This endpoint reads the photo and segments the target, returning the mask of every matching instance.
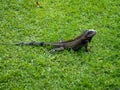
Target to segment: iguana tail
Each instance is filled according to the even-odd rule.
[[[44,46],[44,42],[21,42],[19,43],[14,44],[17,45],[27,45],[30,46],[28,45],[33,46]]]
[[[24,45],[29,46],[52,46],[56,48],[57,47],[62,47],[64,45],[61,43],[53,43],[49,42],[51,43],[47,42],[36,42],[32,41],[34,42],[27,42],[13,43],[0,43],[0,45],[15,45],[20,46]]]
[[[4,43],[0,42],[0,45],[15,45],[17,43],[6,43],[2,42]]]
[[[60,47],[64,45],[60,43],[51,43],[47,42],[49,43],[45,42],[22,42],[15,44],[18,45],[22,45],[35,46],[47,46]]]
[[[7,43],[3,42],[2,44],[0,41],[0,45],[26,45],[30,46],[28,45],[39,46],[43,46],[44,44],[44,42],[26,42],[14,43]]]

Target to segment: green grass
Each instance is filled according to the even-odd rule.
[[[97,35],[93,39],[89,46],[92,46],[89,53],[86,53],[83,49],[78,52],[68,51],[59,52],[54,55],[50,54],[45,47],[30,47],[24,46],[4,45],[0,45],[0,90],[119,90],[120,88],[120,1],[118,0],[58,0],[40,0],[41,6],[37,7],[34,0],[0,0],[0,42],[11,43],[19,42],[24,41],[59,41],[60,38],[67,40],[75,37],[81,34],[82,31],[88,29],[93,29],[97,30]]]

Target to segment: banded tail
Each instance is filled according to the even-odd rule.
[[[47,46],[60,47],[64,45],[61,43],[53,43],[41,42],[21,42],[14,45],[21,45],[34,46]]]
[[[21,42],[14,45],[27,45],[30,46],[28,45],[39,46],[44,46],[44,42]]]

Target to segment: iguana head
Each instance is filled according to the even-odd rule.
[[[86,30],[83,35],[85,38],[86,39],[90,42],[92,38],[96,33],[96,30],[90,29],[88,30]]]

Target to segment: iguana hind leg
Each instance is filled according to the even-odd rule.
[[[59,51],[63,51],[64,49],[64,47],[58,47],[60,48],[55,48],[49,51],[52,53],[58,52]]]

